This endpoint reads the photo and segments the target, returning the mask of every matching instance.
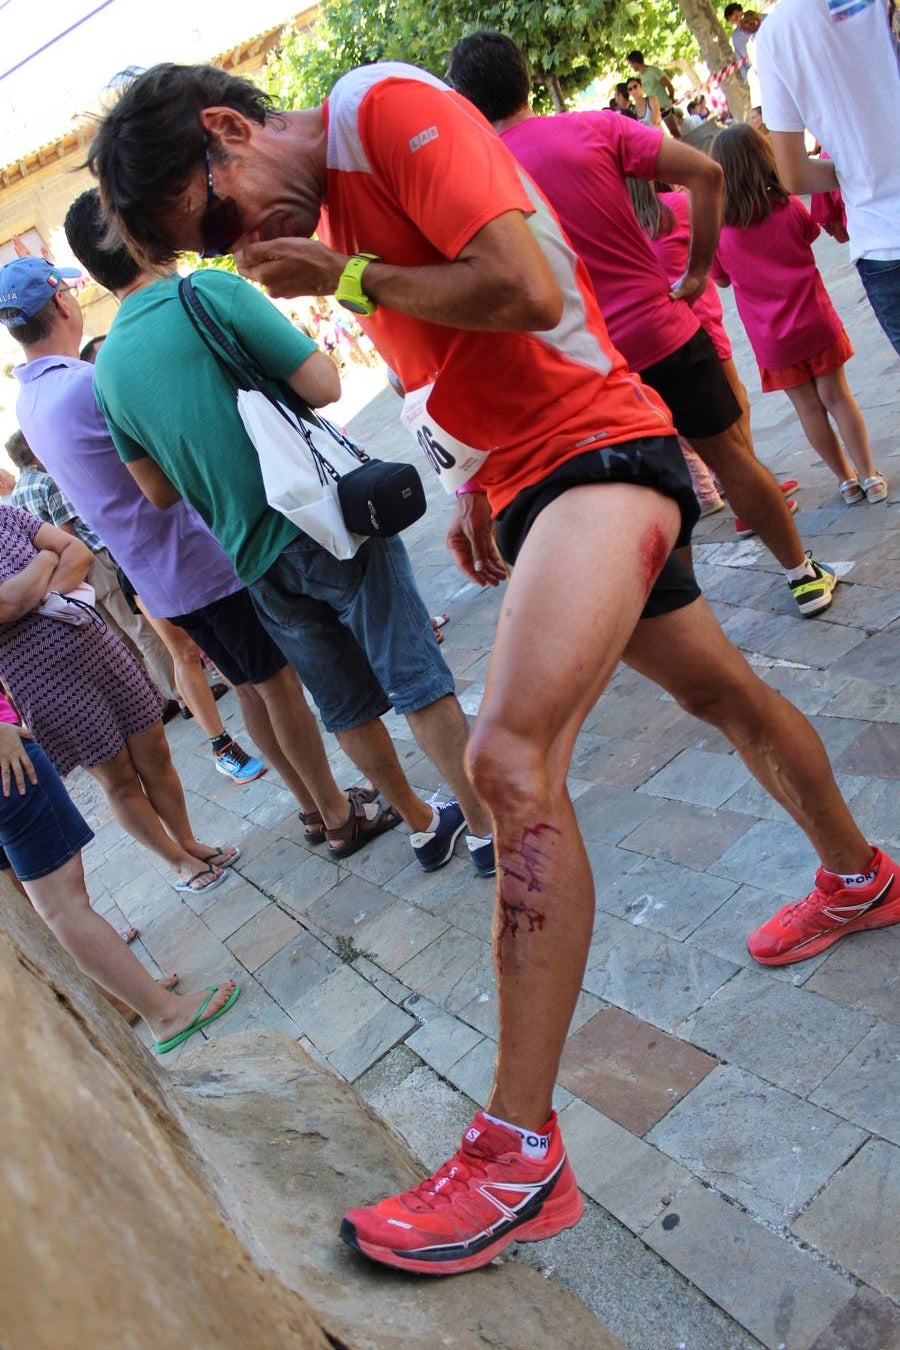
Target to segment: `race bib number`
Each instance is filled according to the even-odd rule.
[[[434,384],[425,386],[406,395],[400,419],[413,436],[437,476],[445,492],[452,495],[475,475],[489,453],[467,445],[440,426],[428,412],[427,401]]]

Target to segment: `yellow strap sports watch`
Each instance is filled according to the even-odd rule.
[[[342,272],[334,296],[341,306],[356,314],[363,315],[371,315],[377,307],[376,302],[366,295],[362,286],[363,273],[372,261],[380,261],[379,256],[364,252],[355,254],[349,259]]]

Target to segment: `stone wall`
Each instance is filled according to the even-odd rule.
[[[124,1022],[92,991],[25,902],[3,878],[0,888],[0,1155],[0,1340],[5,1350],[71,1350],[80,1345],[105,1350],[156,1350],[167,1345],[199,1350],[325,1350],[346,1343],[328,1336],[303,1299],[255,1261],[213,1195],[210,1173],[186,1135],[161,1072]]]

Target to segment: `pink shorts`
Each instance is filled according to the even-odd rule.
[[[815,377],[830,375],[844,365],[854,354],[854,349],[847,333],[843,330],[834,343],[814,357],[788,367],[771,369],[759,367],[762,392],[769,392],[797,387],[809,382]]]

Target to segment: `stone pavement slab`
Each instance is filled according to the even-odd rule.
[[[895,779],[900,760],[900,728],[890,724],[874,726],[864,723],[861,730],[847,746],[836,755],[833,761],[836,769],[845,774],[854,774],[870,778]]]
[[[737,889],[735,882],[710,876],[705,873],[653,858],[640,861],[624,875],[602,887],[598,897],[598,904],[603,911],[636,925],[646,927],[680,940],[686,938],[722,906]]]
[[[255,973],[259,982],[284,1009],[288,1008],[340,966],[340,959],[302,927],[298,935],[287,942],[277,953],[262,964]]]
[[[878,1023],[869,1033],[837,1066],[819,1085],[810,1099],[834,1113],[900,1146],[900,1027],[886,1023]]]
[[[402,901],[396,901],[378,915],[370,917],[360,923],[355,940],[378,965],[388,972],[395,975],[419,953],[424,951],[442,935],[450,931],[449,923]]]
[[[720,806],[750,779],[749,772],[736,753],[719,754],[693,749],[685,749],[657,773],[642,784],[637,791],[678,801],[709,807]]]
[[[714,864],[730,846],[741,839],[753,825],[753,818],[726,811],[672,801],[659,802],[651,817],[621,840],[621,846],[649,857],[660,858],[693,870],[701,870]]]
[[[842,1006],[859,1009],[900,1025],[900,929],[895,927],[889,930],[877,930],[852,936],[853,940],[837,944],[828,952],[811,973],[808,983],[810,989],[821,994]]]
[[[713,874],[730,878],[738,882],[747,882],[793,900],[801,898],[810,890],[818,861],[811,845],[793,824],[765,821],[751,826],[738,840],[710,865],[709,869]]]
[[[266,897],[256,888],[248,883],[235,881],[229,887],[227,893],[221,896],[214,894],[210,906],[203,912],[204,921],[216,936],[226,940],[249,920],[267,906]]]
[[[873,1023],[867,1014],[848,1011],[805,989],[773,981],[757,970],[742,970],[713,994],[708,1002],[679,1027],[679,1035],[717,1056],[720,1060],[735,1064],[799,1096],[808,1096],[824,1078],[862,1043]]]
[[[712,1072],[648,1134],[648,1141],[691,1170],[695,1175],[737,1201],[758,1218],[778,1227],[791,1221],[828,1180],[865,1142],[866,1134],[837,1117],[734,1066],[721,1066]]]
[[[558,1077],[560,1083],[576,1096],[637,1135],[643,1135],[715,1067],[715,1060],[686,1043],[615,1007],[600,1010],[567,1040]]]
[[[272,902],[265,902],[264,907],[228,936],[227,944],[229,949],[249,972],[254,973],[293,939],[300,935],[301,930],[298,922]]]
[[[816,1340],[810,1350],[900,1350],[900,1308],[863,1286]]]
[[[897,1218],[900,1211],[900,1149],[883,1141],[873,1140],[866,1144],[829,1183],[794,1224],[794,1232],[895,1301],[900,1301],[900,1247]]]
[[[806,1350],[851,1300],[855,1287],[849,1279],[782,1240],[722,1197],[693,1181],[678,1193],[664,1214],[643,1231],[644,1241],[758,1338],[770,1350]]]
[[[585,989],[664,1030],[672,1031],[711,996],[734,972],[735,966],[699,949],[675,942],[665,936],[607,916],[595,931],[583,984]]]
[[[560,1114],[568,1155],[582,1189],[633,1232],[640,1233],[660,1214],[670,1206],[680,1191],[693,1180],[692,1173],[583,1100],[577,1098]]]

